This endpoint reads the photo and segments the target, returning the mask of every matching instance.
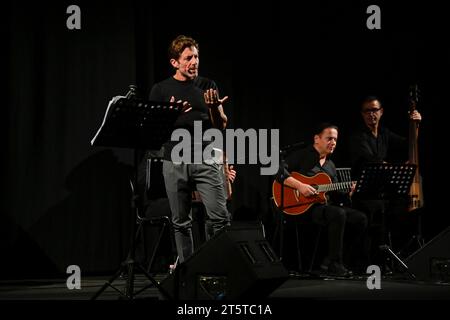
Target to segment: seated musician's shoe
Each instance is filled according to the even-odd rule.
[[[345,267],[342,263],[335,261],[330,261],[329,259],[325,259],[321,266],[320,265],[321,270],[329,276],[346,277],[351,277],[353,274],[353,272]]]
[[[321,264],[320,266],[320,270],[324,272],[327,272],[329,268],[330,263],[331,265],[331,260],[329,258],[325,258]]]
[[[392,269],[386,264],[382,265],[382,274],[385,276],[392,276],[394,273]]]
[[[345,267],[342,263],[341,263],[334,262],[330,264],[328,270],[328,275],[336,276],[341,277],[351,277],[353,274],[353,272]]]

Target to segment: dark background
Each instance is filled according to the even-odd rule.
[[[423,117],[420,133],[420,167],[423,178],[426,206],[424,210],[424,237],[428,240],[449,225],[450,219],[444,202],[445,190],[435,188],[447,167],[441,153],[448,146],[447,137],[438,131],[447,105],[446,96],[449,61],[448,36],[442,6],[423,1],[394,6],[380,3],[382,30],[366,29],[366,8],[370,3],[298,3],[294,9],[292,2],[274,1],[263,4],[221,1],[216,3],[166,1],[162,3],[152,1],[114,2],[63,1],[50,5],[44,1],[25,3],[12,2],[3,5],[6,23],[6,48],[3,52],[6,72],[6,106],[3,110],[6,164],[1,175],[3,187],[0,229],[2,259],[1,278],[62,275],[68,265],[77,264],[85,274],[113,271],[127,252],[134,215],[129,208],[128,180],[133,158],[132,150],[91,147],[90,141],[100,125],[108,102],[113,96],[126,94],[129,84],[136,84],[147,95],[152,84],[172,75],[166,55],[168,43],[178,34],[190,35],[200,42],[200,74],[215,79],[223,94],[231,97],[224,108],[229,118],[229,128],[280,128],[281,145],[312,139],[310,132],[317,122],[330,121],[340,126],[340,139],[334,159],[338,166],[348,166],[345,139],[360,120],[357,103],[364,95],[375,94],[381,97],[385,108],[383,122],[397,133],[407,135],[408,86],[418,82],[422,93],[419,108]],[[262,219],[270,232],[274,219],[270,204],[272,177],[260,176],[257,165],[239,165],[232,206],[237,220]],[[66,8],[73,3],[81,7],[81,30],[68,30]]]

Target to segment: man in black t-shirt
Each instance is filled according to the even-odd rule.
[[[197,141],[191,139],[191,161],[172,161],[172,150],[179,141],[167,141],[164,145],[164,151],[163,172],[166,190],[172,213],[172,219],[179,262],[184,262],[193,252],[192,221],[191,211],[192,191],[196,188],[200,195],[208,216],[207,222],[209,225],[207,229],[213,233],[230,224],[230,215],[226,206],[226,195],[222,165],[214,158],[206,159],[194,152],[202,151],[209,141]],[[167,101],[183,103],[183,111],[175,122],[175,129],[186,129],[191,135],[194,139],[194,122],[199,121],[203,130],[214,128],[222,130],[226,127],[227,120],[222,105],[229,97],[220,98],[216,82],[198,75],[199,65],[199,47],[196,41],[192,38],[180,35],[169,46],[169,55],[170,63],[175,70],[175,74],[167,79],[155,84],[152,88],[149,99],[155,101]],[[203,160],[200,164],[193,162],[199,157]],[[207,234],[208,238],[213,234]]]
[[[343,261],[343,257],[344,231],[347,225],[353,229],[354,238],[352,242],[353,256],[359,259],[358,263],[365,263],[365,233],[367,225],[367,219],[365,214],[359,211],[345,205],[342,192],[328,192],[328,202],[325,204],[315,204],[304,214],[310,214],[314,222],[327,227],[328,231],[328,253],[321,265],[321,269],[330,275],[343,276],[349,276],[353,273],[345,267]],[[314,197],[319,192],[312,186],[296,179],[289,174],[292,172],[297,172],[305,176],[311,177],[321,172],[325,173],[331,178],[332,182],[338,182],[337,179],[336,167],[329,157],[333,152],[336,146],[338,135],[338,128],[332,124],[324,123],[319,126],[315,133],[313,145],[289,154],[286,158],[285,167],[280,170],[277,179],[280,182],[284,180],[284,184],[297,190],[303,197]],[[359,269],[364,266],[358,266]]]
[[[352,174],[355,179],[359,179],[362,170],[367,163],[381,163],[404,162],[407,160],[407,152],[408,142],[406,138],[395,133],[382,125],[381,121],[384,111],[384,109],[379,99],[375,96],[367,96],[362,101],[360,108],[360,113],[363,120],[360,125],[351,135],[349,141],[349,153],[352,169]],[[394,227],[395,224],[402,224],[398,231],[407,231],[406,230],[402,217],[407,210],[408,200],[406,197],[387,197],[380,194],[355,194],[353,201],[354,207],[360,209],[368,214],[369,226],[371,230],[370,234],[371,250],[371,263],[382,264],[384,259],[380,254],[379,247],[382,243],[392,245],[390,232]],[[420,113],[416,110],[409,114],[410,120],[419,123],[422,118]],[[398,238],[402,237],[399,232]],[[402,240],[397,239],[399,243]],[[381,267],[387,267],[385,264]]]
[[[351,134],[349,149],[352,166],[352,175],[359,177],[360,172],[364,165],[370,162],[406,161],[407,149],[407,139],[391,131],[380,123],[384,110],[378,98],[374,96],[369,96],[362,101],[360,110],[363,122],[361,126]],[[409,115],[411,120],[421,122],[421,114],[416,110]]]

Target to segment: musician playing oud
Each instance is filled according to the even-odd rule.
[[[347,226],[352,229],[353,238],[350,244],[353,251],[352,255],[359,258],[364,257],[364,241],[367,224],[366,215],[345,205],[343,199],[343,192],[326,192],[328,202],[324,203],[316,202],[304,213],[311,215],[313,222],[328,227],[328,253],[320,266],[321,270],[329,275],[344,276],[349,276],[353,273],[345,266],[343,261],[344,231]],[[319,196],[319,191],[311,185],[304,183],[293,177],[294,172],[309,177],[324,173],[330,177],[332,182],[337,182],[337,174],[335,165],[329,157],[335,149],[338,137],[338,127],[327,122],[319,126],[314,133],[314,144],[307,147],[290,153],[286,158],[285,167],[281,169],[277,176],[277,181],[281,182],[285,177],[284,184],[297,190],[300,197],[306,197],[312,199]],[[347,262],[354,263],[356,259]]]

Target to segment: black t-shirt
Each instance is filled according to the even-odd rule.
[[[204,92],[208,89],[212,89],[219,90],[215,82],[206,78],[198,76],[194,80],[182,81],[177,80],[172,77],[155,84],[152,88],[149,97],[150,100],[157,101],[170,101],[172,95],[175,99],[175,101],[188,101],[193,109],[186,113],[181,113],[174,125],[174,129],[181,128],[187,129],[192,135],[194,127],[194,121],[202,121],[202,130],[204,131],[212,127],[212,124],[209,115],[207,106],[204,99]],[[170,156],[173,146],[179,142],[167,141],[164,145],[164,159],[170,160]],[[205,144],[211,143],[209,141],[204,143]]]
[[[363,127],[350,136],[349,147],[352,169],[352,175],[355,177],[359,177],[360,172],[365,164],[372,162],[376,162],[405,161],[406,149],[406,138],[400,136],[394,133],[385,127],[381,127],[377,138],[373,135],[369,128]]]
[[[290,174],[290,172],[297,172],[306,176],[313,176],[320,172],[326,173],[331,179],[333,183],[338,182],[336,167],[333,161],[327,158],[322,166],[320,163],[320,156],[316,149],[312,145],[289,153],[285,160],[284,167],[281,167],[276,179],[281,182],[283,174],[286,179]],[[329,203],[335,204],[345,202],[347,202],[347,194],[339,191],[327,192]]]

